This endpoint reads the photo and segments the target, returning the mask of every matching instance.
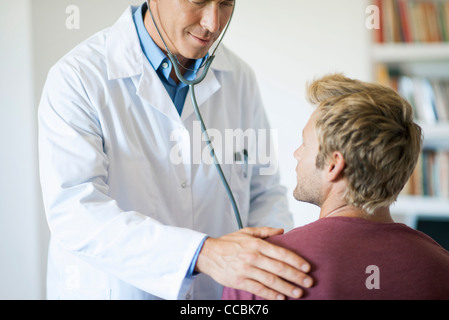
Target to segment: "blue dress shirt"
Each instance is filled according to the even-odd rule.
[[[188,86],[181,82],[178,85],[170,76],[172,69],[172,62],[156,44],[149,34],[144,24],[143,17],[147,9],[146,2],[135,12],[133,17],[143,52],[155,70],[177,109],[179,115],[181,115],[189,88]],[[194,61],[184,75],[187,80],[195,80],[199,68],[207,57],[208,56]]]

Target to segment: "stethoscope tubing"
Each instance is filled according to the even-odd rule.
[[[242,229],[243,227],[238,207],[231,189],[227,181],[217,157],[206,128],[200,112],[198,107],[195,95],[194,84],[190,84],[189,87],[191,95],[191,98],[195,113],[197,118],[200,122],[203,135],[206,143],[209,147],[211,156],[212,156],[215,166],[223,184],[226,190],[228,196],[232,205],[235,216],[239,229]]]

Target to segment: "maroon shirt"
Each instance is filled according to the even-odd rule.
[[[449,299],[449,253],[433,240],[424,234],[399,223],[378,223],[356,218],[338,217],[328,217],[296,229],[283,235],[272,237],[268,241],[294,251],[312,264],[310,275],[314,278],[315,284],[311,289],[304,289],[304,295],[301,299],[413,299]],[[223,294],[223,300],[242,300],[261,299],[247,292],[225,288]],[[369,268],[374,265],[377,269]]]

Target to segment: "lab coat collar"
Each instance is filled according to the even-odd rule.
[[[211,66],[212,71],[213,70],[220,71],[232,71],[233,69],[232,63],[229,60],[228,56],[223,53],[223,50],[224,44],[222,43],[215,53],[215,58]]]
[[[142,74],[143,66],[143,62],[142,51],[140,47],[140,42],[134,24],[132,16],[133,12],[139,7],[129,7],[122,15],[119,19],[110,29],[108,35],[106,46],[106,57],[107,63],[108,79],[112,80],[131,77]]]

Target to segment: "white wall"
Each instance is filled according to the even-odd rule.
[[[45,271],[48,234],[40,194],[37,165],[37,106],[48,69],[65,53],[77,44],[99,30],[112,24],[129,4],[139,4],[141,0],[0,0],[0,171],[0,299],[45,299]],[[283,182],[288,188],[296,224],[301,225],[316,218],[317,208],[301,205],[292,199],[291,194],[296,183],[294,169],[296,165],[292,155],[298,145],[300,133],[311,111],[303,99],[305,82],[315,76],[334,71],[341,71],[350,76],[366,80],[371,78],[368,53],[369,34],[365,27],[365,16],[366,0],[243,0],[238,2],[235,17],[225,43],[247,61],[256,71],[272,126],[280,132],[279,149]],[[80,29],[70,30],[66,29],[66,8],[74,3],[80,10]]]
[[[112,25],[121,15],[129,5],[141,4],[141,0],[32,0],[33,17],[32,21],[33,31],[33,39],[34,49],[33,53],[35,72],[36,97],[37,101],[40,98],[41,90],[44,84],[48,70],[54,63],[75,46],[97,32]],[[71,16],[71,11],[66,14],[66,9],[71,5],[76,5],[79,9],[79,29],[73,29],[67,28],[66,22]]]
[[[40,277],[42,270],[39,262],[40,247],[39,243],[38,190],[36,175],[36,143],[35,136],[36,128],[33,101],[31,29],[30,25],[31,9],[29,2],[24,0],[9,1],[1,0],[0,5],[0,71],[0,171],[0,275],[0,299],[29,299],[39,296],[41,284]],[[16,19],[17,14],[21,15],[22,19]]]

